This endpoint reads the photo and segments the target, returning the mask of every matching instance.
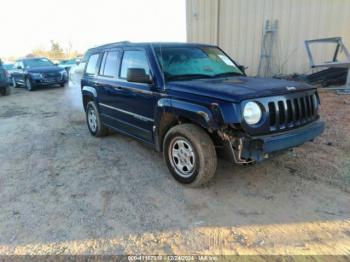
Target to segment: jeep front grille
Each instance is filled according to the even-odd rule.
[[[302,125],[310,122],[314,120],[317,116],[317,99],[316,94],[311,94],[313,95],[309,95],[298,97],[288,99],[288,98],[280,100],[268,102],[269,122],[271,131],[275,131],[293,127]]]
[[[319,118],[318,113],[319,98],[315,89],[311,90],[307,90],[300,92],[293,92],[283,95],[268,97],[263,97],[245,101],[242,105],[242,111],[246,102],[255,101],[262,107],[263,113],[262,123],[253,126],[249,125],[244,121],[242,122],[242,126],[250,135],[254,136],[275,133],[300,127],[309,123],[315,121]]]

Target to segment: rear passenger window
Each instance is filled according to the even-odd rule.
[[[140,68],[145,69],[146,74],[150,76],[150,69],[148,63],[147,57],[145,51],[125,51],[123,57],[120,76],[121,78],[126,79],[127,77],[127,72],[129,68]]]
[[[98,60],[99,56],[99,54],[93,54],[95,55],[91,55],[88,62],[86,70],[87,75],[88,74],[95,74]]]
[[[100,71],[100,75],[102,75],[108,77],[112,77],[117,78],[118,74],[118,64],[119,52],[117,51],[113,51],[111,52],[106,52],[104,55]]]

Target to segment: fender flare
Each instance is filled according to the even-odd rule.
[[[159,100],[156,107],[155,118],[155,123],[159,123],[161,119],[163,113],[170,113],[177,117],[183,117],[188,119],[204,128],[209,129],[214,129],[218,128],[218,124],[215,118],[213,112],[209,108],[202,105],[195,104],[179,100],[172,99],[168,98],[164,98]]]
[[[84,86],[81,91],[82,93],[82,99],[84,110],[86,109],[85,100],[84,98],[86,97],[90,97],[93,100],[98,104],[98,101],[97,92],[95,88],[90,86]]]
[[[160,130],[160,125],[162,117],[165,113],[169,113],[176,118],[183,117],[188,119],[192,122],[206,129],[214,129],[218,128],[218,124],[214,116],[213,112],[208,108],[204,106],[183,101],[167,98],[163,98],[158,101],[155,111],[154,126],[153,132],[155,147],[156,151],[162,151],[162,138],[164,134],[162,130]]]
[[[82,94],[83,96],[86,95],[91,95],[95,98],[97,98],[97,92],[95,88],[90,86],[83,86],[82,90]]]

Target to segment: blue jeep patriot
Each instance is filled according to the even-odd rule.
[[[110,129],[119,131],[151,145],[157,151],[162,151],[167,165],[171,173],[177,181],[194,186],[199,186],[205,183],[216,173],[217,153],[236,164],[248,164],[263,160],[272,153],[300,145],[320,135],[324,129],[324,122],[319,120],[320,100],[316,89],[303,83],[281,80],[247,77],[242,68],[218,47],[209,45],[177,43],[140,43],[120,42],[89,49],[83,59],[86,64],[81,84],[83,103],[85,109],[88,128],[92,135],[98,137],[106,135]]]

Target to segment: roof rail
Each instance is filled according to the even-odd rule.
[[[128,41],[119,41],[121,42],[117,42],[105,44],[100,46],[96,46],[95,48],[101,48],[111,46],[123,44],[129,44],[132,42]]]

